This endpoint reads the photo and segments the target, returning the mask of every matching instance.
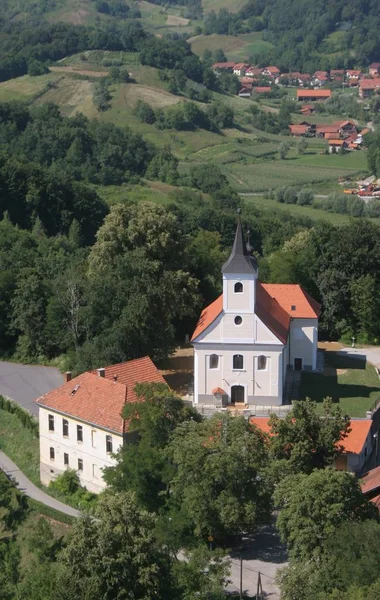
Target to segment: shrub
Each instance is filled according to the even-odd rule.
[[[290,188],[286,188],[284,192],[284,202],[288,204],[295,204],[297,201],[297,194],[296,189],[288,187]]]
[[[297,204],[302,206],[303,205],[310,205],[312,204],[314,199],[314,195],[311,189],[306,188],[302,188],[298,194],[297,199]]]

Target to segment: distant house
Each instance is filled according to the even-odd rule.
[[[307,73],[302,74],[302,72],[299,76],[300,84],[301,88],[310,83],[311,79],[311,75]]]
[[[300,113],[305,116],[313,114],[315,111],[315,109],[313,105],[305,105],[300,109]]]
[[[314,85],[320,87],[326,84],[329,80],[329,75],[327,71],[316,71],[313,76],[312,79]]]
[[[235,62],[217,62],[219,63],[214,63],[212,67],[215,73],[216,72],[231,72],[232,74],[235,64]]]
[[[262,70],[262,74],[267,77],[272,78],[274,79],[280,75],[280,70],[275,66],[267,66]]]
[[[338,121],[333,123],[333,125],[338,127],[339,129],[340,136],[343,137],[352,136],[357,134],[357,130],[356,126],[354,122],[350,120],[341,120],[343,121]]]
[[[246,98],[250,97],[252,92],[252,87],[244,86],[239,90],[238,95],[239,97]]]
[[[372,420],[368,419],[352,419],[350,423],[350,431],[345,439],[340,441],[338,445],[342,448],[342,452],[335,461],[335,469],[342,470],[358,474],[362,472],[365,467],[367,460],[371,453],[373,445],[373,437],[371,433]],[[249,422],[258,427],[262,431],[272,436],[273,434],[269,424],[269,417],[251,417]]]
[[[249,87],[252,88],[254,81],[252,78],[245,76],[246,77],[242,77],[240,80],[241,85],[245,87]]]
[[[332,93],[331,90],[319,90],[297,89],[297,100],[303,102],[313,102],[320,101],[318,102],[324,101],[331,97]]]
[[[346,141],[341,139],[330,139],[328,140],[329,146],[329,153],[331,154],[340,152],[344,149],[347,148],[348,145]]]
[[[136,383],[166,382],[149,357],[145,357],[83,373],[71,380],[71,372],[66,373],[64,384],[35,400],[39,408],[40,476],[42,483],[46,485],[69,468],[77,471],[81,484],[91,491],[97,493],[103,490],[106,486],[102,476],[103,468],[115,465],[114,455],[123,444],[134,439],[135,434],[128,431],[128,422],[122,418],[122,410],[126,403],[132,403],[140,401],[134,390]]]
[[[255,78],[260,77],[262,74],[262,69],[253,67],[250,67],[246,70],[245,75],[246,77]]]
[[[317,124],[316,127],[316,135],[317,137],[326,138],[327,135],[331,135],[332,134],[337,140],[340,136],[339,129],[339,125],[335,124],[330,125],[322,124]]]
[[[330,78],[333,80],[343,80],[345,74],[345,70],[343,69],[336,69],[330,71]]]
[[[362,74],[361,70],[347,70],[346,73],[346,78],[348,83],[351,87],[359,85],[360,77],[361,79]]]
[[[380,88],[380,78],[375,78],[373,79],[363,79],[360,81],[359,88],[359,94],[360,98],[364,99],[370,96],[379,88]]]
[[[297,124],[293,125],[289,125],[290,134],[295,137],[305,136],[310,132],[311,126],[306,124]]]
[[[249,70],[250,65],[246,63],[238,63],[236,64],[235,64],[233,69],[233,73],[239,77],[244,76],[247,70],[248,68]]]
[[[379,74],[380,76],[380,63],[378,62],[373,62],[369,67],[369,75],[372,77],[377,77]]]

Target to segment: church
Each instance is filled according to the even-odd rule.
[[[277,406],[283,404],[286,379],[290,370],[316,370],[317,362],[318,321],[321,306],[299,285],[287,284],[265,284],[258,281],[258,268],[256,260],[251,254],[251,248],[245,244],[242,226],[239,218],[231,254],[222,268],[223,284],[223,294],[203,310],[191,340],[194,350],[194,404],[213,405],[246,405]]]

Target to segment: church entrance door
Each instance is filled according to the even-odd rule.
[[[231,387],[231,402],[232,404],[239,403],[244,403],[245,401],[245,390],[244,386],[239,385],[235,385]]]

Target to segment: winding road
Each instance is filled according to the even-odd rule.
[[[53,498],[41,490],[30,481],[11,459],[8,458],[4,453],[0,451],[0,468],[15,484],[19,490],[29,497],[51,508],[73,517],[80,517],[81,513],[77,510]]]

